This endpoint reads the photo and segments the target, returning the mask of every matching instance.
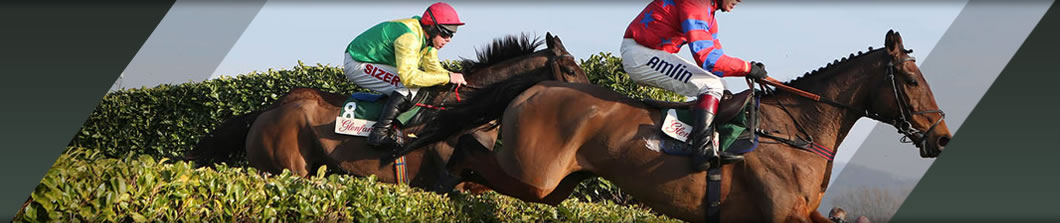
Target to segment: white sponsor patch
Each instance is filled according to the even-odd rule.
[[[376,122],[367,120],[354,118],[354,112],[356,108],[356,102],[348,102],[343,107],[343,112],[336,118],[335,125],[335,133],[340,134],[367,137],[375,123]]]
[[[375,122],[367,120],[341,117],[337,117],[335,124],[335,133],[340,134],[358,136],[368,136]]]
[[[677,117],[675,109],[668,109],[662,125],[661,130],[667,135],[682,142],[686,142],[689,134],[691,133],[692,126],[686,123],[679,121]]]

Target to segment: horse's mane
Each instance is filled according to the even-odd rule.
[[[521,35],[507,35],[503,37],[495,39],[483,49],[476,49],[477,60],[461,58],[461,73],[466,76],[470,76],[474,74],[474,70],[492,66],[498,63],[534,53],[543,43],[539,37],[533,37],[523,32]],[[428,87],[426,92],[439,92],[448,90],[450,86],[449,84]]]
[[[487,67],[503,61],[531,54],[535,52],[543,43],[539,37],[533,37],[524,33],[520,35],[509,35],[495,39],[488,45],[484,49],[476,50],[477,60],[462,59],[461,63],[462,69],[462,73],[466,75],[471,74],[474,70]]]
[[[784,84],[791,86],[799,86],[819,77],[828,76],[825,74],[830,74],[837,67],[855,59],[858,59],[867,55],[877,52],[883,51],[885,48],[879,48],[875,49],[870,46],[866,52],[858,51],[857,54],[852,53],[847,56],[833,61],[824,66],[805,73],[801,76]]]

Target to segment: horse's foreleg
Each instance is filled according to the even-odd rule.
[[[464,134],[458,138],[455,146],[447,159],[442,157],[444,155],[439,151],[438,146],[445,146],[443,141],[434,146],[435,156],[433,156],[437,170],[437,177],[436,184],[432,189],[442,193],[451,191],[466,180],[459,174],[454,175],[449,172],[456,165],[465,161],[467,155],[462,153],[469,150],[476,153],[489,153],[490,149],[479,141],[474,134]]]
[[[421,173],[419,177],[427,177],[425,173],[434,173],[432,177],[434,184],[432,185],[426,185],[430,191],[438,193],[449,193],[461,183],[463,179],[459,176],[455,176],[449,173],[446,160],[450,160],[453,158],[446,159],[440,156],[444,156],[438,152],[438,147],[446,142],[440,142],[434,145],[433,153],[425,154],[423,161],[423,168],[421,168]],[[451,157],[456,155],[450,154]],[[461,145],[458,142],[458,147]],[[431,161],[428,164],[428,159]]]
[[[278,153],[276,161],[280,164],[282,168],[288,169],[294,174],[304,177],[309,176],[314,164],[312,161],[313,155],[320,154],[316,145],[316,137],[313,133],[307,117],[299,114],[309,114],[311,109],[306,108],[306,104],[298,104],[291,109],[299,112],[292,112],[286,117],[284,117],[282,121],[289,124],[284,128],[279,129],[280,133],[278,138],[275,139],[274,149]]]
[[[591,176],[586,173],[577,172],[569,175],[563,179],[560,183],[552,192],[542,199],[543,203],[553,205],[557,205],[563,201],[570,197],[570,196],[581,182]]]
[[[275,162],[283,169],[288,169],[294,174],[304,177],[309,175],[310,164],[306,160],[306,142],[298,142],[297,131],[291,130],[295,132],[288,132],[287,136],[283,136],[277,139],[273,149],[277,153]]]
[[[520,199],[524,201],[542,203],[554,205],[559,203],[549,203],[546,199],[553,190],[549,189],[542,189],[524,183],[518,179],[504,172],[494,155],[494,153],[475,141],[475,143],[460,143],[465,146],[457,147],[454,152],[454,156],[450,161],[449,166],[456,170],[469,169],[473,171],[473,174],[467,178],[483,184],[497,192]],[[472,138],[467,141],[474,141]]]

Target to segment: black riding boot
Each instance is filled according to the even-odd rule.
[[[698,98],[697,106],[692,109],[693,121],[693,128],[689,136],[692,141],[693,155],[693,169],[699,171],[703,171],[707,170],[711,167],[712,163],[717,165],[739,161],[743,159],[742,155],[731,154],[726,152],[718,152],[713,146],[713,132],[712,124],[718,101],[717,99],[708,94],[701,94]]]
[[[368,137],[367,144],[374,146],[386,146],[392,149],[401,148],[404,144],[402,134],[393,124],[402,107],[405,107],[408,100],[402,95],[397,92],[393,92],[388,96],[380,114],[380,116],[373,128]]]

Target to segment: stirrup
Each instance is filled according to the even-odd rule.
[[[744,160],[744,156],[742,155],[729,153],[727,152],[720,152],[716,158],[723,165],[725,164],[738,162]]]
[[[714,148],[707,148],[706,150],[711,151],[704,154],[693,157],[693,168],[697,171],[706,171],[714,167],[720,167],[727,164],[743,161],[745,156],[726,152],[719,152],[715,154],[714,152],[709,150],[714,150]]]
[[[397,151],[404,147],[406,143],[407,139],[406,141],[405,133],[400,130],[400,129],[395,128],[389,130],[389,134],[386,137],[387,142],[393,146],[392,149],[396,151]]]

